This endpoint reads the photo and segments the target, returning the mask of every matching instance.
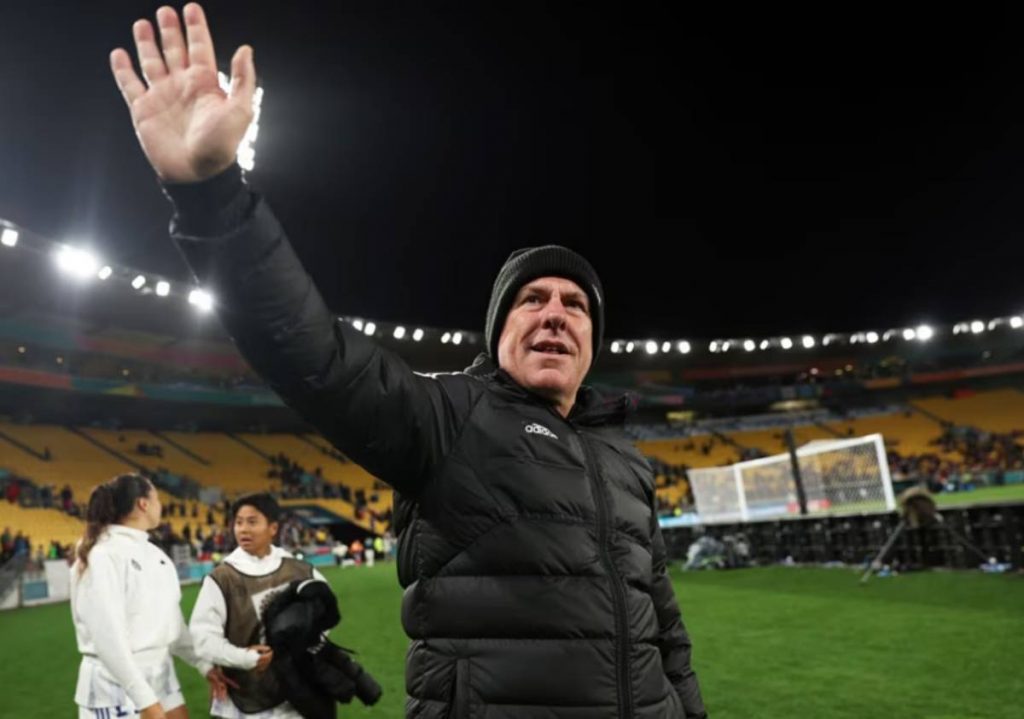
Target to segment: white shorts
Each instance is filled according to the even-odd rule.
[[[139,716],[139,710],[133,708],[130,702],[127,706],[121,706],[98,708],[79,707],[79,719],[125,719]],[[181,691],[176,691],[171,695],[160,697],[159,702],[165,712],[172,710],[185,704],[185,700]]]
[[[84,657],[80,666],[75,700],[80,709],[79,714],[80,719],[120,719],[137,716],[141,707],[137,709],[122,687],[111,676],[100,661],[91,657]],[[146,681],[156,694],[164,712],[186,704],[175,673],[173,660],[169,654],[160,661],[142,669]]]

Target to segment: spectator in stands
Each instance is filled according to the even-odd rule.
[[[23,555],[27,556],[30,554],[31,546],[30,539],[19,530],[16,534],[13,541],[13,555],[16,556]]]
[[[199,660],[192,648],[191,638],[181,613],[179,577],[168,557],[149,542],[147,532],[159,523],[161,504],[155,488],[141,475],[122,475],[96,488],[90,497],[86,515],[88,522],[71,575],[71,607],[78,649],[82,656],[75,695],[81,717],[113,717],[140,714],[141,719],[187,719],[185,702],[176,677],[172,654],[185,660],[206,676],[214,693],[223,694],[224,686],[219,670]]]
[[[14,480],[7,483],[6,490],[6,499],[11,504],[17,504],[21,490],[20,481]]]
[[[0,537],[0,554],[2,554],[2,561],[6,561],[12,557],[14,553],[14,545],[13,547],[14,538],[9,527],[5,527]]]
[[[73,496],[73,492],[70,485],[65,485],[60,494],[62,508],[65,513],[72,513]]]
[[[180,23],[172,8],[161,8],[162,51],[151,30],[136,33],[139,55],[156,71],[144,85],[123,49],[111,55],[115,78],[128,104],[140,143],[175,206],[172,234],[200,285],[216,288],[220,319],[250,365],[304,418],[359,464],[398,489],[400,532],[409,532],[418,555],[399,575],[410,604],[403,608],[407,632],[418,640],[409,654],[408,716],[459,714],[471,700],[476,713],[505,712],[508,704],[531,703],[530,714],[557,717],[589,715],[706,716],[690,658],[691,646],[665,566],[665,550],[653,503],[653,476],[620,430],[633,403],[627,396],[607,401],[582,383],[602,342],[605,297],[598,275],[584,258],[562,246],[519,249],[509,258],[495,281],[484,327],[487,352],[465,373],[422,376],[327,308],[266,202],[248,188],[234,156],[250,123],[256,75],[250,48],[241,48],[232,60],[233,84],[230,96],[216,90],[216,63],[202,10],[192,3],[185,8],[187,35],[200,43],[191,49],[190,78],[205,77],[206,85],[185,81]],[[475,676],[500,677],[493,688],[460,680],[472,660]],[[488,653],[478,650],[483,637],[492,640]],[[462,578],[442,571],[455,563]],[[559,510],[561,522],[550,522],[552,507]],[[540,635],[550,641],[520,641]]]
[[[36,565],[38,569],[42,569],[44,565],[46,558],[46,551],[44,545],[38,545],[34,559]]]
[[[301,717],[284,699],[284,691],[272,673],[264,673],[275,657],[270,647],[252,643],[252,638],[264,635],[261,618],[254,604],[254,597],[283,589],[292,581],[324,580],[323,576],[307,563],[294,559],[288,552],[273,544],[280,526],[281,512],[275,500],[267,492],[241,496],[234,504],[232,513],[234,533],[238,546],[203,582],[190,622],[190,629],[199,654],[205,659],[225,669],[225,674],[235,684],[229,690],[229,698],[213,699],[211,714],[218,717],[265,717],[275,719],[288,719]]]

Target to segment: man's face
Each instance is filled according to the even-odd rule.
[[[592,325],[588,296],[574,281],[558,277],[542,277],[525,285],[517,292],[498,342],[498,364],[522,387],[554,401],[567,413],[574,403],[576,394],[591,365],[592,357]]]

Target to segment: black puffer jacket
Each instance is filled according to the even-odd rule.
[[[233,170],[201,186],[171,190],[179,210],[171,231],[201,283],[218,297],[219,315],[246,358],[284,400],[355,461],[398,490],[399,574],[404,591],[402,623],[412,641],[407,658],[407,717],[514,719],[647,719],[705,715],[690,657],[690,645],[665,568],[665,550],[656,518],[653,472],[619,430],[629,403],[625,398],[607,402],[585,387],[567,420],[501,372],[478,366],[473,372],[431,376],[416,375],[399,359],[329,312],[264,201],[248,194]]]

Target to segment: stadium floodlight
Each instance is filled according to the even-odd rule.
[[[112,269],[109,265],[105,265],[98,271],[97,276],[99,280],[105,280],[109,278],[112,274]]]
[[[743,344],[744,349],[748,352],[753,352],[756,348],[756,343],[751,339],[746,339]]]
[[[631,341],[627,343],[626,347],[626,351],[627,353],[631,353],[634,351],[635,347],[635,343]]]
[[[1011,328],[1015,329],[1019,329],[1024,326],[1024,319],[1020,316],[1014,316],[1010,318],[1010,324]]]
[[[658,352],[658,345],[655,341],[651,340],[645,343],[645,350],[647,354],[652,355]]]
[[[5,228],[0,235],[0,241],[4,246],[12,248],[16,246],[19,238],[19,234],[18,231],[11,228]]]
[[[455,332],[452,336],[451,340],[454,345],[460,345],[463,340],[463,336],[461,332]]]
[[[991,331],[1001,323],[999,319],[994,319],[990,321],[989,322],[987,326],[987,329]]]
[[[146,284],[146,278],[143,274],[139,274],[132,280],[131,285],[134,289],[139,290]]]
[[[902,336],[905,340],[909,341],[915,339],[917,335],[915,329],[911,328],[907,328],[903,330]]]
[[[77,279],[85,279],[95,275],[99,264],[97,258],[91,253],[85,250],[69,246],[61,246],[55,257],[56,264],[61,271]]]
[[[980,320],[975,320],[971,322],[970,327],[971,333],[978,334],[984,331],[985,327],[984,322]]]
[[[441,340],[442,344],[448,344],[451,339],[451,333],[449,332],[445,332],[442,336]]]
[[[873,331],[866,332],[866,341],[870,344],[874,344],[879,341],[879,337],[878,333]]]
[[[376,326],[374,322],[367,322],[364,328],[364,333],[368,336],[373,336],[376,331]]]
[[[688,354],[691,350],[691,344],[687,341],[684,340],[677,343],[677,351],[683,354]]]
[[[731,342],[730,341],[726,341],[722,343],[721,347],[721,351],[723,352],[727,352],[731,346]]]
[[[759,348],[762,350],[766,350],[770,347],[770,343],[769,340],[765,339],[760,343]]]
[[[352,321],[352,325],[359,331],[363,331],[364,327],[364,324],[362,320],[357,318]]]
[[[393,332],[393,337],[398,340],[402,340],[405,336],[406,332],[405,328],[401,326],[397,326]]]
[[[916,336],[918,340],[923,342],[931,339],[934,335],[934,329],[928,325],[921,325],[916,328]]]
[[[212,295],[201,289],[196,288],[190,291],[188,298],[188,302],[203,312],[208,312],[213,308],[214,302]]]
[[[155,290],[157,295],[161,297],[164,297],[168,295],[170,291],[170,284],[166,281],[162,280],[157,282]]]
[[[709,345],[709,351],[713,353],[717,353],[719,350],[719,345],[718,341],[712,341]]]
[[[611,344],[610,349],[613,354],[619,354],[622,350],[620,341],[613,341]]]
[[[812,349],[815,345],[815,338],[810,335],[805,335],[802,339],[802,346],[807,349]]]
[[[671,343],[667,341],[665,341],[662,345],[661,349],[663,353],[667,353],[671,351]]]
[[[237,160],[239,165],[248,172],[253,170],[255,158],[255,152],[254,145],[257,139],[259,131],[259,122],[264,91],[262,87],[257,87],[254,92],[252,104],[253,112],[253,118],[237,150]],[[225,93],[230,94],[231,88],[229,76],[222,72],[218,72],[218,79],[220,87]]]
[[[791,338],[787,337],[783,337],[780,341],[780,344],[783,349],[788,350],[793,347],[793,342]]]
[[[424,329],[417,328],[413,333],[412,337],[415,342],[418,342],[422,340],[424,336]]]

